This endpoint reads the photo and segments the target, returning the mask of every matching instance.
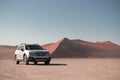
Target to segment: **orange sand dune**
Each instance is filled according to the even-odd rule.
[[[75,39],[77,40],[69,40],[68,38],[64,38],[64,39],[58,41],[54,43],[43,45],[43,47],[47,49],[51,53],[53,57],[100,57],[98,58],[103,57],[113,57],[117,58],[115,57],[120,57],[120,46],[109,41],[105,42],[101,42],[97,43],[99,42],[95,43],[86,41]]]
[[[60,40],[54,43],[51,43],[43,45],[44,48],[48,50],[50,50],[48,51],[52,54],[56,49],[63,40],[64,39]]]

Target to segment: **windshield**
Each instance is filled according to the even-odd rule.
[[[43,50],[43,48],[41,46],[37,45],[26,45],[26,50]]]

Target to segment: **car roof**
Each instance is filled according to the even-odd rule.
[[[19,47],[21,45],[40,45],[36,43],[32,44],[21,43],[20,45],[19,43]]]

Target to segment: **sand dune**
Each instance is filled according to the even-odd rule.
[[[114,58],[120,58],[120,46],[116,44],[109,41],[101,42],[94,42],[96,43],[81,40],[77,39],[75,40],[71,40],[67,38],[63,38],[65,39],[62,39],[54,43],[43,45],[43,47],[47,49],[49,51],[50,51],[53,57],[65,57],[63,58],[68,57],[73,57],[71,58],[76,57],[83,57],[81,58],[86,57],[84,58],[88,57],[86,58],[91,57],[97,57],[101,58],[99,57],[105,58],[103,57]]]
[[[43,45],[44,48],[48,50],[50,50],[48,51],[52,54],[57,48],[64,39],[60,40],[55,43],[50,43]]]

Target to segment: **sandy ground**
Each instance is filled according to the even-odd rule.
[[[67,59],[61,58],[63,59],[54,59],[52,60],[50,65],[45,65],[42,63],[37,64],[39,65],[33,65],[33,63],[30,63],[30,65],[24,65],[24,63],[20,63],[19,65],[16,65],[13,60],[1,59],[0,60],[0,80],[120,80],[120,59],[74,59]]]

